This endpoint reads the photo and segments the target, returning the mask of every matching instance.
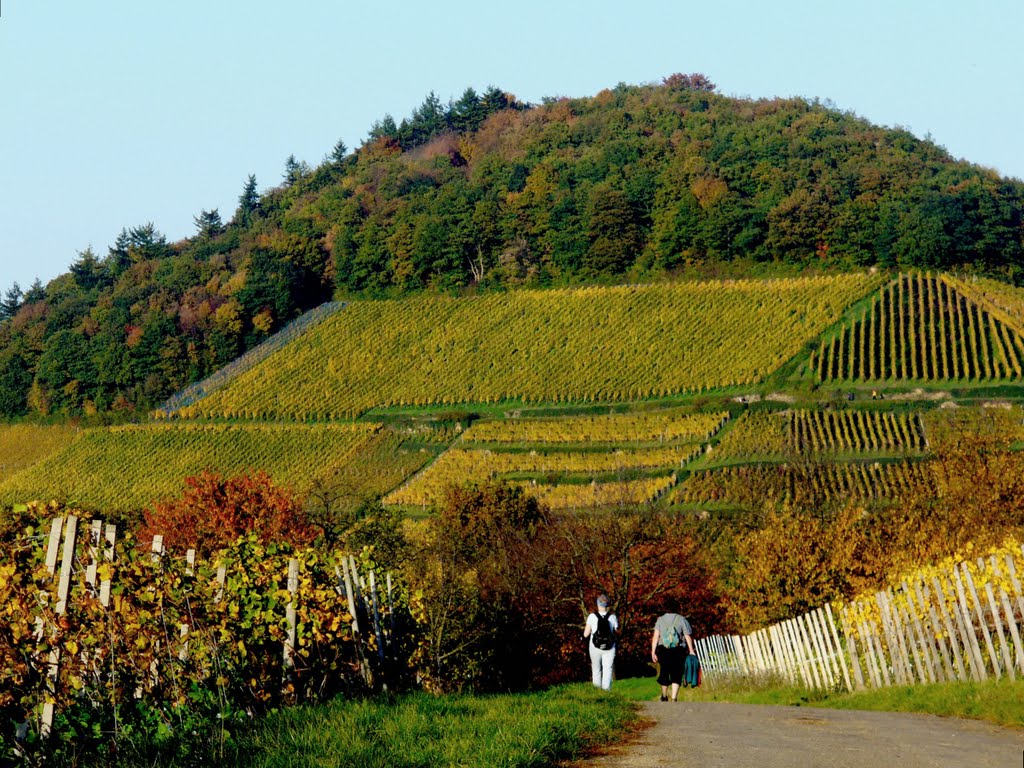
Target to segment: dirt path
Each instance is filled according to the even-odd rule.
[[[1024,733],[974,721],[913,714],[832,710],[812,708],[688,702],[647,702],[642,705],[642,713],[655,724],[640,734],[637,740],[602,757],[587,761],[587,766],[606,768],[652,768],[656,766],[710,768],[1024,768]]]

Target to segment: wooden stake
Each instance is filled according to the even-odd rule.
[[[298,562],[297,558],[291,558],[288,565],[287,588],[289,595],[289,601],[286,607],[287,639],[283,649],[283,664],[286,669],[294,669],[294,656],[296,644],[296,615],[295,598],[298,588]]]

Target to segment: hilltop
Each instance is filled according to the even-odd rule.
[[[213,210],[196,214],[197,236],[171,244],[150,223],[125,228],[103,256],[85,250],[64,274],[47,285],[8,291],[0,313],[0,415],[138,419],[173,393],[217,370],[274,333],[298,315],[333,298],[388,297],[602,283],[656,282],[682,275],[739,276],[918,267],[980,272],[1015,281],[1021,277],[1024,185],[949,156],[942,148],[899,129],[883,128],[821,103],[795,99],[739,99],[722,96],[703,75],[673,75],[658,85],[620,85],[588,98],[560,98],[529,106],[496,88],[444,105],[432,94],[401,122],[387,116],[371,127],[366,141],[352,153],[340,143],[315,169],[291,156],[282,183],[261,193],[250,176],[230,219]]]

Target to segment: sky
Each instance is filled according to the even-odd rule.
[[[178,0],[172,4],[131,0],[0,0],[0,291],[57,277],[89,246],[102,258],[121,230],[150,222],[172,242],[195,234],[194,215],[215,208],[229,220],[249,173],[263,190],[280,184],[288,155],[316,166],[341,138],[351,149],[359,145],[374,122],[389,113],[400,121],[432,91],[445,101],[495,85],[530,103],[557,96],[587,97],[619,83],[653,83],[674,72],[706,74],[724,95],[756,99],[795,96],[820,99],[883,126],[901,126],[946,148],[952,156],[1024,179],[1024,55],[1019,36],[1024,26],[1023,0],[775,0],[745,0],[638,2],[577,1],[352,3],[341,0]]]

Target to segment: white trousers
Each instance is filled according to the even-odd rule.
[[[612,674],[616,650],[614,646],[610,649],[606,650],[599,649],[591,643],[589,647],[592,666],[592,682],[595,687],[599,687],[605,690],[610,690],[612,682]]]

